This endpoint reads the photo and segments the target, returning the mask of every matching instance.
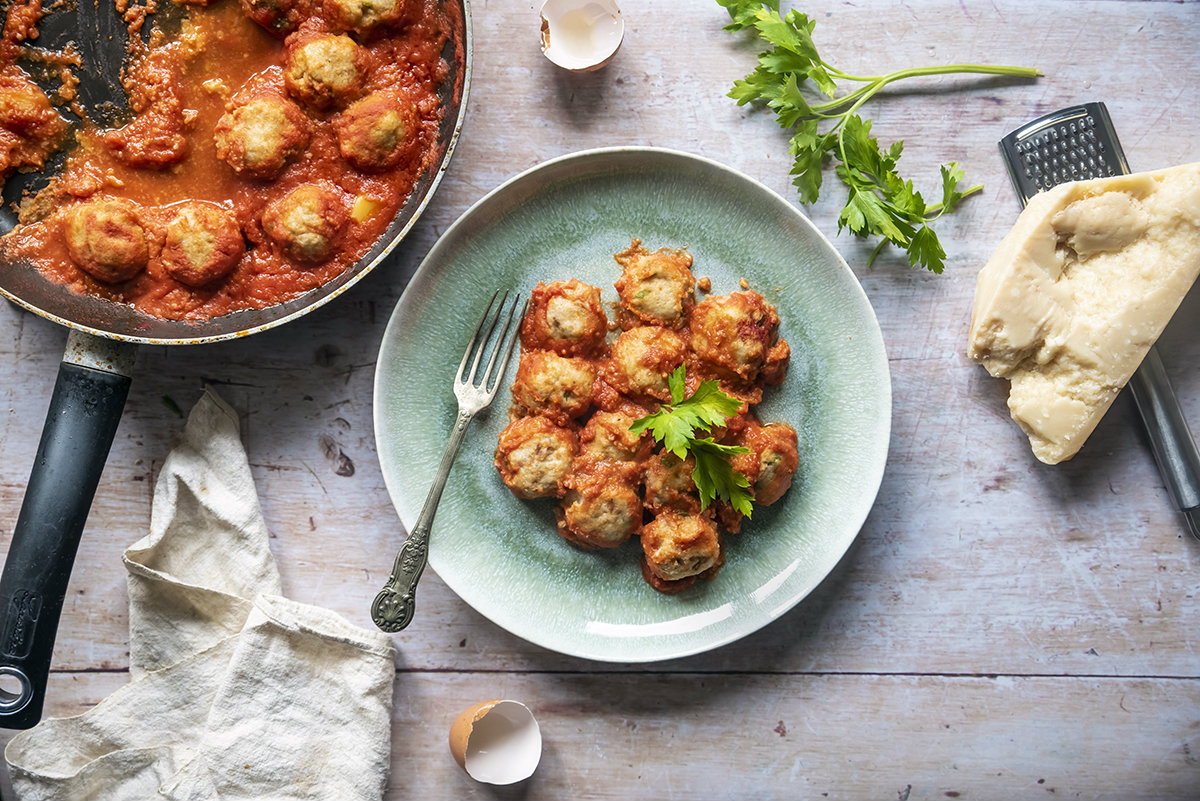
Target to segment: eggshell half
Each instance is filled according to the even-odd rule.
[[[540,729],[530,710],[521,703],[510,700],[489,700],[473,705],[462,712],[451,725],[449,736],[449,748],[456,762],[476,781],[498,785],[512,784],[527,778],[534,772],[540,760],[542,743]]]
[[[615,55],[623,39],[624,23],[621,11],[614,0],[545,0],[541,10],[541,49],[548,59],[563,68],[577,72],[597,70],[609,63]]]

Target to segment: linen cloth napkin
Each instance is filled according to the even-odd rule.
[[[395,666],[391,640],[380,632],[361,629],[332,612],[285,599],[239,431],[238,415],[208,388],[190,414],[181,438],[163,465],[154,491],[150,533],[124,552],[130,602],[130,683],[84,714],[72,718],[47,719],[12,740],[4,751],[19,801],[112,801],[246,799],[378,801],[384,792],[390,760],[390,716]]]

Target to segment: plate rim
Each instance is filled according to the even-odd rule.
[[[446,251],[463,246],[472,236],[459,233],[500,198],[541,174],[554,171],[565,163],[596,160],[601,163],[636,156],[678,159],[726,174],[762,193],[784,208],[821,241],[850,278],[853,291],[868,311],[884,379],[882,405],[887,411],[878,434],[883,444],[866,483],[860,485],[871,498],[854,521],[853,535],[845,539],[827,571],[785,603],[767,613],[756,625],[691,645],[629,655],[599,654],[548,640],[534,632],[517,631],[466,600],[438,571],[431,553],[429,565],[461,601],[496,626],[531,644],[567,656],[605,663],[640,664],[688,657],[714,650],[744,638],[778,620],[802,602],[833,572],[857,539],[876,502],[889,455],[893,412],[893,391],[890,365],[877,314],[859,280],[830,239],[798,208],[762,182],[714,159],[677,149],[636,145],[598,147],[569,152],[540,162],[508,178],[470,205],[438,238],[412,276],[393,309],[381,339],[373,383],[372,402],[377,456],[389,499],[406,531],[411,530],[421,507],[414,509],[412,520],[404,520],[389,471],[383,462],[385,424],[381,417],[386,400],[381,378],[386,372],[384,355],[410,317],[408,307],[418,302],[414,288],[426,282]],[[593,168],[584,175],[592,175],[601,171]]]

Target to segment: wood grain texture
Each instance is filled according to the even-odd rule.
[[[1200,734],[1194,722],[1199,682],[1148,678],[955,677],[941,676],[647,672],[634,675],[531,672],[404,672],[397,677],[389,799],[581,798],[614,801],[631,798],[686,799],[724,797],[746,799],[1088,798],[1109,801],[1194,797]],[[472,782],[449,756],[446,731],[457,714],[478,699],[494,696],[524,698],[538,717],[544,744],[540,766],[530,781],[499,789]],[[83,712],[123,683],[117,674],[58,674],[51,687],[64,712]]]
[[[904,169],[929,193],[941,162],[956,160],[987,189],[939,224],[949,257],[943,276],[914,271],[894,252],[865,267],[872,245],[836,235],[839,188],[806,211],[852,265],[877,313],[889,355],[894,398],[891,450],[879,498],[855,545],[817,592],[765,629],[712,653],[656,665],[599,665],[541,650],[494,627],[427,572],[417,621],[394,639],[398,650],[392,799],[453,797],[998,798],[1194,799],[1200,784],[1200,546],[1182,533],[1128,398],[1121,396],[1077,458],[1054,468],[1036,462],[1004,406],[1006,387],[963,356],[975,275],[1019,210],[995,145],[1000,136],[1037,115],[1086,99],[1106,101],[1132,165],[1146,170],[1199,159],[1200,6],[1163,2],[914,2],[808,2],[822,56],[845,69],[874,73],[917,64],[985,62],[1039,66],[1046,76],[1036,82],[959,78],[933,79],[887,94],[869,108],[880,140],[905,140]],[[57,645],[48,714],[77,714],[125,682],[128,659],[127,606],[120,552],[147,530],[154,476],[201,387],[211,383],[243,416],[243,433],[287,594],[369,626],[368,608],[402,536],[376,461],[371,401],[375,357],[390,311],[431,244],[465,209],[501,182],[548,158],[588,147],[641,144],[676,148],[725,162],[792,200],[785,135],[765,113],[737,106],[724,92],[754,65],[755,43],[721,30],[725,12],[709,0],[627,0],[627,39],[612,64],[596,74],[567,75],[542,58],[537,46],[538,3],[477,0],[473,3],[474,65],[467,123],[449,171],[422,219],[392,258],[349,293],[293,324],[234,343],[140,350],[133,388],[79,552]],[[66,331],[4,302],[0,314],[0,549],[16,519]],[[539,715],[548,741],[542,768],[527,786],[493,793],[467,780],[446,753],[445,730],[460,708],[498,694],[523,700]],[[1187,416],[1200,429],[1199,289],[1189,295],[1159,344]]]

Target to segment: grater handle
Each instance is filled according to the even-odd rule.
[[[1143,421],[1160,472],[1172,500],[1182,512],[1194,537],[1200,539],[1200,456],[1156,347],[1152,347],[1128,384]]]

